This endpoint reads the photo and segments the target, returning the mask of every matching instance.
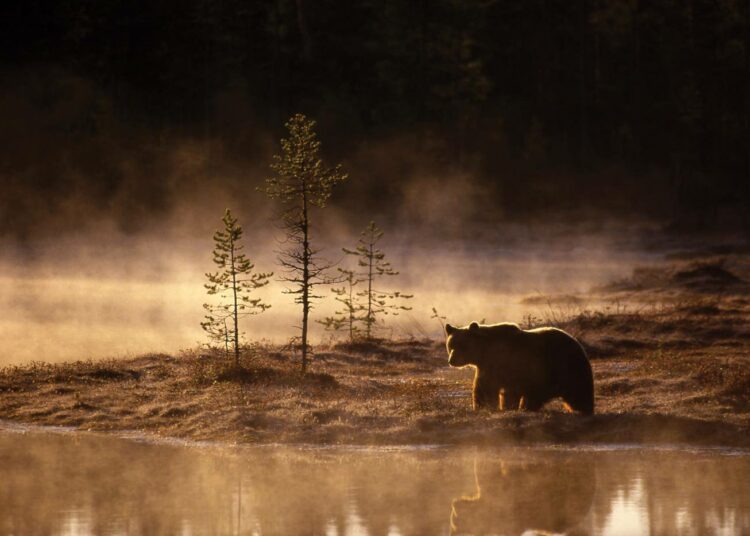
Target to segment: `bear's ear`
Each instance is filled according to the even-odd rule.
[[[469,327],[469,330],[473,332],[477,331],[479,328],[479,324],[476,322],[472,322]]]
[[[445,327],[445,331],[447,335],[450,335],[457,331],[457,328],[449,324],[446,324]]]

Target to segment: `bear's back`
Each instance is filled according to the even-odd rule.
[[[576,353],[581,352],[585,357],[585,352],[580,342],[571,335],[563,330],[553,327],[541,327],[523,331],[530,335],[542,345],[556,351],[563,351],[567,350]]]
[[[498,324],[480,325],[481,332],[492,335],[510,335],[517,334],[523,332],[523,331],[517,324],[513,323],[496,323]]]
[[[583,347],[573,336],[560,329],[552,327],[543,327],[523,331],[525,341],[523,345],[525,351],[524,355],[527,360],[533,360],[538,359],[544,368],[555,376],[566,371],[583,371],[590,370],[589,360]],[[589,371],[584,375],[590,375]]]

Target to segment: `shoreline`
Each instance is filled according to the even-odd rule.
[[[564,413],[560,402],[553,402],[540,412],[513,411],[475,412],[470,408],[471,371],[446,367],[442,345],[432,341],[381,341],[376,344],[338,344],[318,353],[311,373],[302,377],[293,358],[277,346],[256,347],[240,372],[227,369],[225,360],[215,355],[187,353],[177,357],[158,354],[118,360],[53,364],[38,364],[0,369],[0,421],[11,426],[53,427],[66,432],[90,431],[149,441],[244,446],[307,446],[341,448],[475,446],[479,447],[615,445],[646,447],[677,445],[687,448],[750,448],[750,408],[737,412],[737,402],[711,394],[723,389],[723,384],[707,385],[679,362],[667,361],[658,369],[649,357],[624,356],[593,359],[598,412],[592,416]],[[719,357],[722,368],[726,366],[726,357]]]
[[[244,443],[215,441],[163,436],[156,434],[146,434],[130,430],[111,430],[107,431],[79,429],[63,426],[31,424],[4,420],[0,420],[0,434],[34,434],[43,435],[50,434],[74,437],[81,435],[133,442],[146,445],[187,448],[231,450],[241,452],[245,450],[288,449],[302,452],[307,451],[319,452],[332,451],[352,453],[361,452],[376,452],[380,453],[424,451],[439,452],[437,451],[471,448],[506,450],[513,449],[541,451],[582,452],[661,451],[732,456],[750,456],[750,442],[745,446],[740,446],[681,443],[613,443],[601,442],[535,443],[503,442],[475,444],[470,442],[454,443],[403,443],[399,444],[335,443]]]

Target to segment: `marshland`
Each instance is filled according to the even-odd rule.
[[[437,534],[742,535],[750,530],[750,90],[750,3],[742,0],[525,2],[516,0],[407,2],[275,1],[35,2],[11,0],[0,24],[0,535],[184,534],[432,535]],[[517,407],[473,407],[474,369],[449,367],[445,326],[471,326],[475,323],[561,328],[579,342],[593,370],[594,414],[573,413],[556,397],[538,411],[525,410],[528,392]],[[507,350],[495,356],[502,381],[528,376],[559,390],[560,367]],[[591,380],[579,347],[567,339],[585,373],[588,411]]]
[[[0,371],[0,405],[4,419],[22,423],[70,427],[83,430],[133,432],[154,436],[239,443],[347,444],[351,445],[551,443],[685,444],[711,446],[746,446],[750,421],[750,369],[746,360],[749,341],[747,265],[743,256],[690,258],[635,269],[627,276],[578,295],[527,295],[515,305],[527,311],[515,320],[524,328],[555,325],[578,337],[591,360],[595,381],[596,413],[592,418],[567,413],[554,401],[542,412],[473,412],[471,405],[473,370],[448,368],[443,335],[430,338],[419,332],[410,337],[349,340],[345,333],[315,344],[308,372],[300,372],[299,351],[293,345],[260,340],[241,346],[240,369],[222,348],[194,347],[174,352],[112,358],[8,365]]]

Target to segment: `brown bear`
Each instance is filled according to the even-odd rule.
[[[593,374],[589,361],[583,348],[577,340],[562,330],[554,328],[542,328],[523,330],[516,324],[506,323],[491,325],[480,325],[473,321],[466,329],[446,325],[447,340],[446,345],[449,356],[449,365],[455,367],[473,366],[476,370],[473,389],[473,408],[539,410],[551,399],[561,397],[569,408],[587,414],[594,414]],[[504,400],[500,404],[501,391]]]

